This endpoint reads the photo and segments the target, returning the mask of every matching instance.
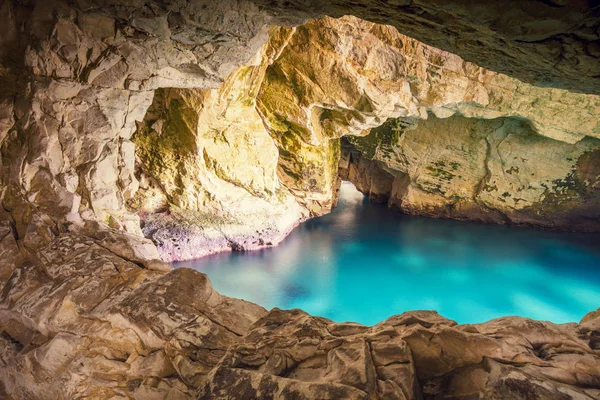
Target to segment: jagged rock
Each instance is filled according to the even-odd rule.
[[[294,193],[301,193],[300,201],[318,216],[330,208],[337,180],[336,170],[339,153],[338,137],[346,135],[364,136],[369,130],[382,124],[389,118],[426,119],[432,114],[440,118],[448,118],[455,114],[476,119],[494,119],[505,116],[527,119],[536,133],[573,144],[586,136],[598,137],[598,115],[600,104],[597,97],[553,89],[538,88],[463,61],[459,57],[425,45],[402,35],[392,27],[378,25],[348,17],[336,20],[328,18],[312,21],[300,27],[291,28],[287,46],[269,67],[257,98],[257,107],[266,125],[280,148],[280,174],[283,183]]]
[[[596,29],[600,16],[597,8],[586,0],[563,1],[542,1],[524,2],[516,0],[505,0],[475,3],[465,0],[436,1],[422,0],[399,0],[384,2],[370,0],[358,2],[342,0],[314,3],[290,0],[283,2],[268,1],[268,6],[276,13],[286,12],[295,13],[299,10],[312,12],[314,16],[325,14],[336,17],[351,15],[379,24],[392,26],[404,34],[432,46],[460,56],[470,62],[542,87],[556,87],[589,93],[597,93],[600,65],[598,61],[598,33]]]
[[[600,396],[600,357],[597,352],[599,334],[598,311],[590,313],[579,323],[558,325],[515,317],[502,318],[475,325],[459,325],[430,311],[416,311],[394,316],[372,327],[351,323],[337,323],[299,311],[274,309],[268,313],[257,305],[219,295],[202,273],[183,268],[166,273],[147,270],[109,251],[100,240],[77,233],[63,233],[12,272],[0,294],[0,376],[5,391],[13,398],[115,397],[140,398],[280,398],[433,399],[443,395],[457,398],[524,399],[593,399]],[[120,233],[113,231],[116,242]]]
[[[255,398],[314,398],[327,399],[348,398],[355,399],[378,398],[413,399],[420,398],[420,390],[417,383],[411,353],[406,343],[394,332],[386,328],[379,330],[355,324],[336,324],[326,319],[313,317],[299,310],[284,311],[275,309],[254,324],[241,342],[231,347],[219,364],[210,374],[205,387],[200,390],[200,398],[213,398],[228,397],[236,399]]]
[[[2,364],[0,375],[6,390],[13,398],[58,398],[86,396],[100,398],[119,396],[138,398],[158,397],[193,398],[194,381],[208,372],[247,329],[249,325],[265,313],[261,307],[239,300],[226,298],[215,292],[205,275],[188,269],[173,270],[167,273],[145,269],[113,252],[124,253],[115,243],[125,243],[129,239],[113,232],[109,243],[106,237],[87,237],[79,233],[68,233],[56,238],[17,268],[5,282],[0,295],[0,357]]]
[[[600,395],[600,357],[589,347],[589,339],[580,337],[586,323],[559,325],[513,317],[497,319],[483,324],[461,326],[432,312],[411,312],[392,317],[371,328],[355,324],[337,324],[321,318],[312,317],[298,310],[284,311],[275,309],[254,324],[241,342],[232,346],[216,368],[209,374],[206,385],[200,389],[200,398],[230,397],[235,399],[254,398],[356,398],[435,399],[441,396],[462,399],[474,398],[499,399],[592,399]]]
[[[252,80],[253,68],[242,68],[219,90],[193,91],[168,90],[156,92],[154,103],[135,136],[136,151],[139,158],[140,175],[148,175],[147,181],[157,182],[157,190],[140,192],[130,204],[131,208],[141,214],[144,234],[155,242],[164,260],[184,260],[231,249],[250,250],[277,244],[308,214],[296,203],[294,196],[279,182],[277,175],[278,151],[263,125],[254,107],[254,99],[245,91],[252,91],[257,82]],[[165,199],[165,205],[156,209],[151,201],[158,190]]]

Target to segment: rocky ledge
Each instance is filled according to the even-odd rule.
[[[257,305],[219,295],[204,274],[185,268],[172,270],[160,261],[147,261],[158,254],[146,241],[112,231],[65,229],[34,253],[20,253],[9,226],[0,243],[1,255],[18,260],[14,268],[4,270],[0,288],[0,394],[9,399],[111,398],[148,399],[317,399],[557,399],[596,399],[600,397],[600,309],[587,315],[581,322],[561,325],[515,317],[500,318],[483,324],[459,325],[431,311],[414,311],[392,317],[372,327],[351,323],[337,323],[296,310],[266,310]]]

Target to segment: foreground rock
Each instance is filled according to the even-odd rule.
[[[499,319],[476,325],[459,325],[430,311],[417,311],[395,316],[373,327],[349,323],[334,323],[325,319],[311,316],[298,310],[284,311],[275,309],[253,324],[240,343],[232,346],[216,368],[210,373],[207,384],[200,391],[200,398],[222,398],[243,399],[247,398],[394,399],[436,399],[440,398],[473,399],[594,399],[600,397],[600,358],[592,337],[597,334],[598,319],[590,319],[581,324],[557,325],[515,317]]]
[[[63,234],[32,254],[1,283],[0,318],[0,374],[5,390],[11,398],[49,399],[54,398],[194,398],[193,389],[223,356],[230,345],[237,342],[252,322],[265,314],[265,310],[256,305],[222,296],[215,292],[205,275],[186,269],[173,270],[158,261],[141,262],[130,256],[135,254],[127,239],[113,232],[101,238],[71,232]]]
[[[7,236],[0,242],[3,255],[20,259],[11,270],[1,271],[7,277],[0,282],[0,389],[11,399],[81,398],[188,399],[196,398],[263,399],[437,399],[441,396],[462,399],[597,399],[600,395],[600,310],[589,314],[579,324],[558,325],[515,317],[503,318],[476,325],[459,325],[430,311],[409,312],[389,319],[371,328],[353,323],[337,323],[296,310],[266,310],[256,305],[217,294],[204,274],[186,268],[171,270],[157,260],[147,259],[158,254],[142,240],[100,227],[91,231],[65,228],[34,252],[20,251]]]

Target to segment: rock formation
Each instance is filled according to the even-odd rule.
[[[266,46],[257,54],[256,66],[238,68],[219,90],[192,91],[183,89],[157,90],[154,102],[135,135],[141,182],[159,183],[136,194],[145,234],[156,242],[164,259],[183,259],[229,249],[251,249],[279,242],[300,220],[329,212],[335,204],[340,177],[353,181],[360,190],[407,213],[501,223],[515,223],[575,230],[599,230],[598,165],[600,100],[597,96],[536,87],[466,62],[459,57],[431,47],[403,35],[395,29],[349,17],[318,19],[296,28],[273,28]],[[353,145],[353,157],[341,153],[339,137]],[[146,204],[163,197],[161,204]],[[241,161],[245,169],[236,168]]]
[[[497,132],[495,141],[511,133],[531,137],[533,131],[556,140],[532,139],[548,146],[547,150],[535,150],[556,155],[557,162],[550,161],[553,180],[567,181],[580,156],[597,148],[599,142],[584,137],[599,137],[600,100],[597,96],[583,95],[555,89],[544,89],[526,84],[466,62],[454,55],[432,48],[400,34],[393,28],[345,17],[337,20],[328,18],[312,21],[301,27],[295,28],[285,48],[268,69],[257,99],[257,107],[271,133],[282,149],[280,165],[286,186],[294,191],[303,193],[303,201],[316,192],[315,206],[310,208],[316,214],[326,212],[330,204],[322,198],[332,198],[336,180],[329,170],[337,165],[339,136],[364,136],[373,128],[380,126],[389,118],[403,118],[409,126],[432,123],[422,121],[434,117],[451,119],[436,128],[429,128],[432,143],[448,136],[442,146],[462,146],[470,130],[475,141],[484,136],[490,124],[479,120],[505,117],[520,121],[507,122],[506,133]],[[556,194],[558,184],[539,174],[532,176],[529,171],[518,172],[517,164],[511,171],[525,188],[547,186],[546,198]],[[405,150],[415,157],[436,157],[433,148],[424,147]],[[540,202],[540,193],[519,204],[519,209]],[[582,186],[595,186],[597,173],[582,179]],[[379,158],[380,164],[389,169],[394,169],[393,160]],[[523,187],[514,187],[506,190],[516,199]],[[318,161],[307,168],[304,159],[306,153]],[[472,160],[467,168],[484,168],[484,162]],[[530,140],[517,138],[523,145],[523,149],[537,147],[524,144]],[[404,207],[405,211],[418,211],[421,204],[414,204],[412,208]],[[465,191],[470,190],[459,186],[474,184],[458,181],[453,183]],[[495,210],[500,207],[487,201],[486,207]],[[452,162],[458,160],[440,159],[429,162]],[[572,151],[565,162],[562,158],[565,151]],[[454,115],[476,119],[466,122],[466,118],[449,118]],[[478,179],[485,186],[484,171]],[[316,50],[308,49],[304,43],[311,43]],[[387,147],[404,146],[405,141]],[[470,157],[459,152],[456,158]],[[422,129],[413,134],[422,137]],[[555,145],[557,150],[546,151]],[[573,143],[569,147],[560,142]],[[438,194],[429,192],[434,199]],[[452,136],[454,130],[462,132]]]
[[[370,327],[347,323],[339,324],[298,311],[271,310],[215,293],[205,275],[186,269],[173,270],[161,261],[190,258],[218,251],[275,245],[301,220],[329,212],[335,204],[340,173],[372,198],[409,213],[597,231],[600,116],[599,8],[584,0],[470,2],[462,1],[323,2],[252,0],[195,0],[127,2],[112,0],[0,1],[0,224],[0,397],[20,398],[388,398],[591,399],[600,397],[599,310],[575,324],[558,325],[509,317],[478,325],[459,326],[431,312],[410,312]]]
[[[406,125],[399,120],[391,120],[365,137],[349,137],[340,165],[340,174],[372,199],[411,214],[492,222],[542,226],[555,229],[583,230],[597,230],[600,210],[598,157],[599,141],[593,138],[586,138],[573,145],[542,137],[534,133],[527,123],[514,119],[504,118],[489,120],[473,119],[455,116],[444,120],[431,115],[429,119]]]

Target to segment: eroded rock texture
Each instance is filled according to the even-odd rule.
[[[14,399],[31,398],[47,399],[87,397],[94,398],[193,398],[193,388],[257,318],[266,313],[261,307],[239,300],[223,297],[214,291],[206,276],[185,268],[166,273],[171,268],[158,262],[143,264],[132,256],[132,245],[117,233],[105,238],[94,232],[65,232],[32,255],[2,284],[0,313],[1,329],[0,371],[6,392]]]
[[[365,137],[349,137],[340,164],[340,174],[372,199],[411,214],[474,220],[488,222],[526,224],[559,229],[597,230],[600,213],[597,160],[600,140],[592,138],[586,138],[573,145],[542,137],[534,133],[527,124],[519,120],[504,118],[489,120],[473,119],[455,116],[445,120],[430,115],[429,119],[407,124],[400,120],[391,120]]]
[[[164,259],[186,258],[224,249],[250,249],[279,242],[299,220],[328,213],[335,204],[340,177],[353,181],[360,190],[407,213],[501,223],[517,223],[565,229],[598,230],[598,149],[600,102],[598,96],[536,87],[482,68],[400,34],[395,28],[374,24],[351,17],[323,18],[295,28],[273,28],[268,42],[257,56],[256,66],[242,67],[232,74],[220,90],[195,91],[183,90],[157,91],[153,105],[135,135],[141,176],[152,186],[137,193],[146,234],[158,244]],[[340,138],[352,144],[353,157],[340,149]],[[164,205],[146,204],[162,196]]]
[[[520,125],[515,121],[513,132],[521,131],[525,137],[532,131],[555,140],[542,142],[568,149],[562,142],[574,144],[574,149],[585,136],[598,137],[600,127],[597,116],[600,112],[600,101],[597,96],[577,94],[562,90],[538,88],[473,65],[456,56],[425,45],[401,34],[393,28],[374,24],[349,17],[336,20],[329,18],[312,21],[303,26],[294,28],[287,45],[278,58],[269,67],[257,98],[257,107],[268,128],[280,147],[280,166],[282,179],[291,190],[303,194],[302,199],[315,214],[326,212],[335,193],[336,175],[329,172],[336,167],[339,156],[338,138],[342,136],[363,136],[390,118],[402,118],[410,125],[412,121],[428,119],[431,115],[444,119],[456,115],[469,118],[473,135],[484,135],[487,124],[476,120],[508,117],[523,121]],[[461,118],[452,118],[443,126],[439,125],[440,136],[449,135],[444,145],[460,147],[464,137],[452,136],[448,130],[454,125],[461,131]],[[566,180],[572,168],[566,167],[552,172]],[[427,158],[431,149],[424,147],[415,150],[414,156]],[[529,176],[513,170],[523,180],[530,180]],[[593,149],[596,142],[588,140],[588,149]],[[554,194],[556,187],[549,187],[548,191]],[[437,134],[438,130],[431,128],[431,135]],[[577,162],[572,158],[572,167]]]
[[[282,10],[310,10],[317,14],[326,14],[337,17],[352,15],[372,22],[395,27],[402,33],[435,47],[458,55],[470,62],[539,86],[556,87],[589,93],[598,93],[599,73],[598,48],[600,13],[596,3],[583,0],[534,1],[502,0],[496,2],[460,0],[445,1],[431,0],[397,0],[385,2],[367,0],[358,2],[339,0],[324,2],[290,1],[269,1],[267,6],[278,12]]]
[[[2,76],[0,139],[2,143],[2,178],[5,203],[25,200],[55,219],[68,218],[78,223],[79,219],[101,221],[119,229],[141,234],[137,216],[126,210],[125,203],[133,198],[140,184],[134,174],[134,145],[130,140],[138,121],[142,121],[154,97],[154,90],[162,87],[215,88],[239,65],[250,61],[264,43],[269,25],[301,20],[288,16],[278,20],[249,2],[203,2],[163,4],[79,2],[77,6],[60,1],[16,2],[6,0],[1,3],[0,21],[7,31],[3,34],[0,57]],[[21,212],[8,206],[13,214]]]

